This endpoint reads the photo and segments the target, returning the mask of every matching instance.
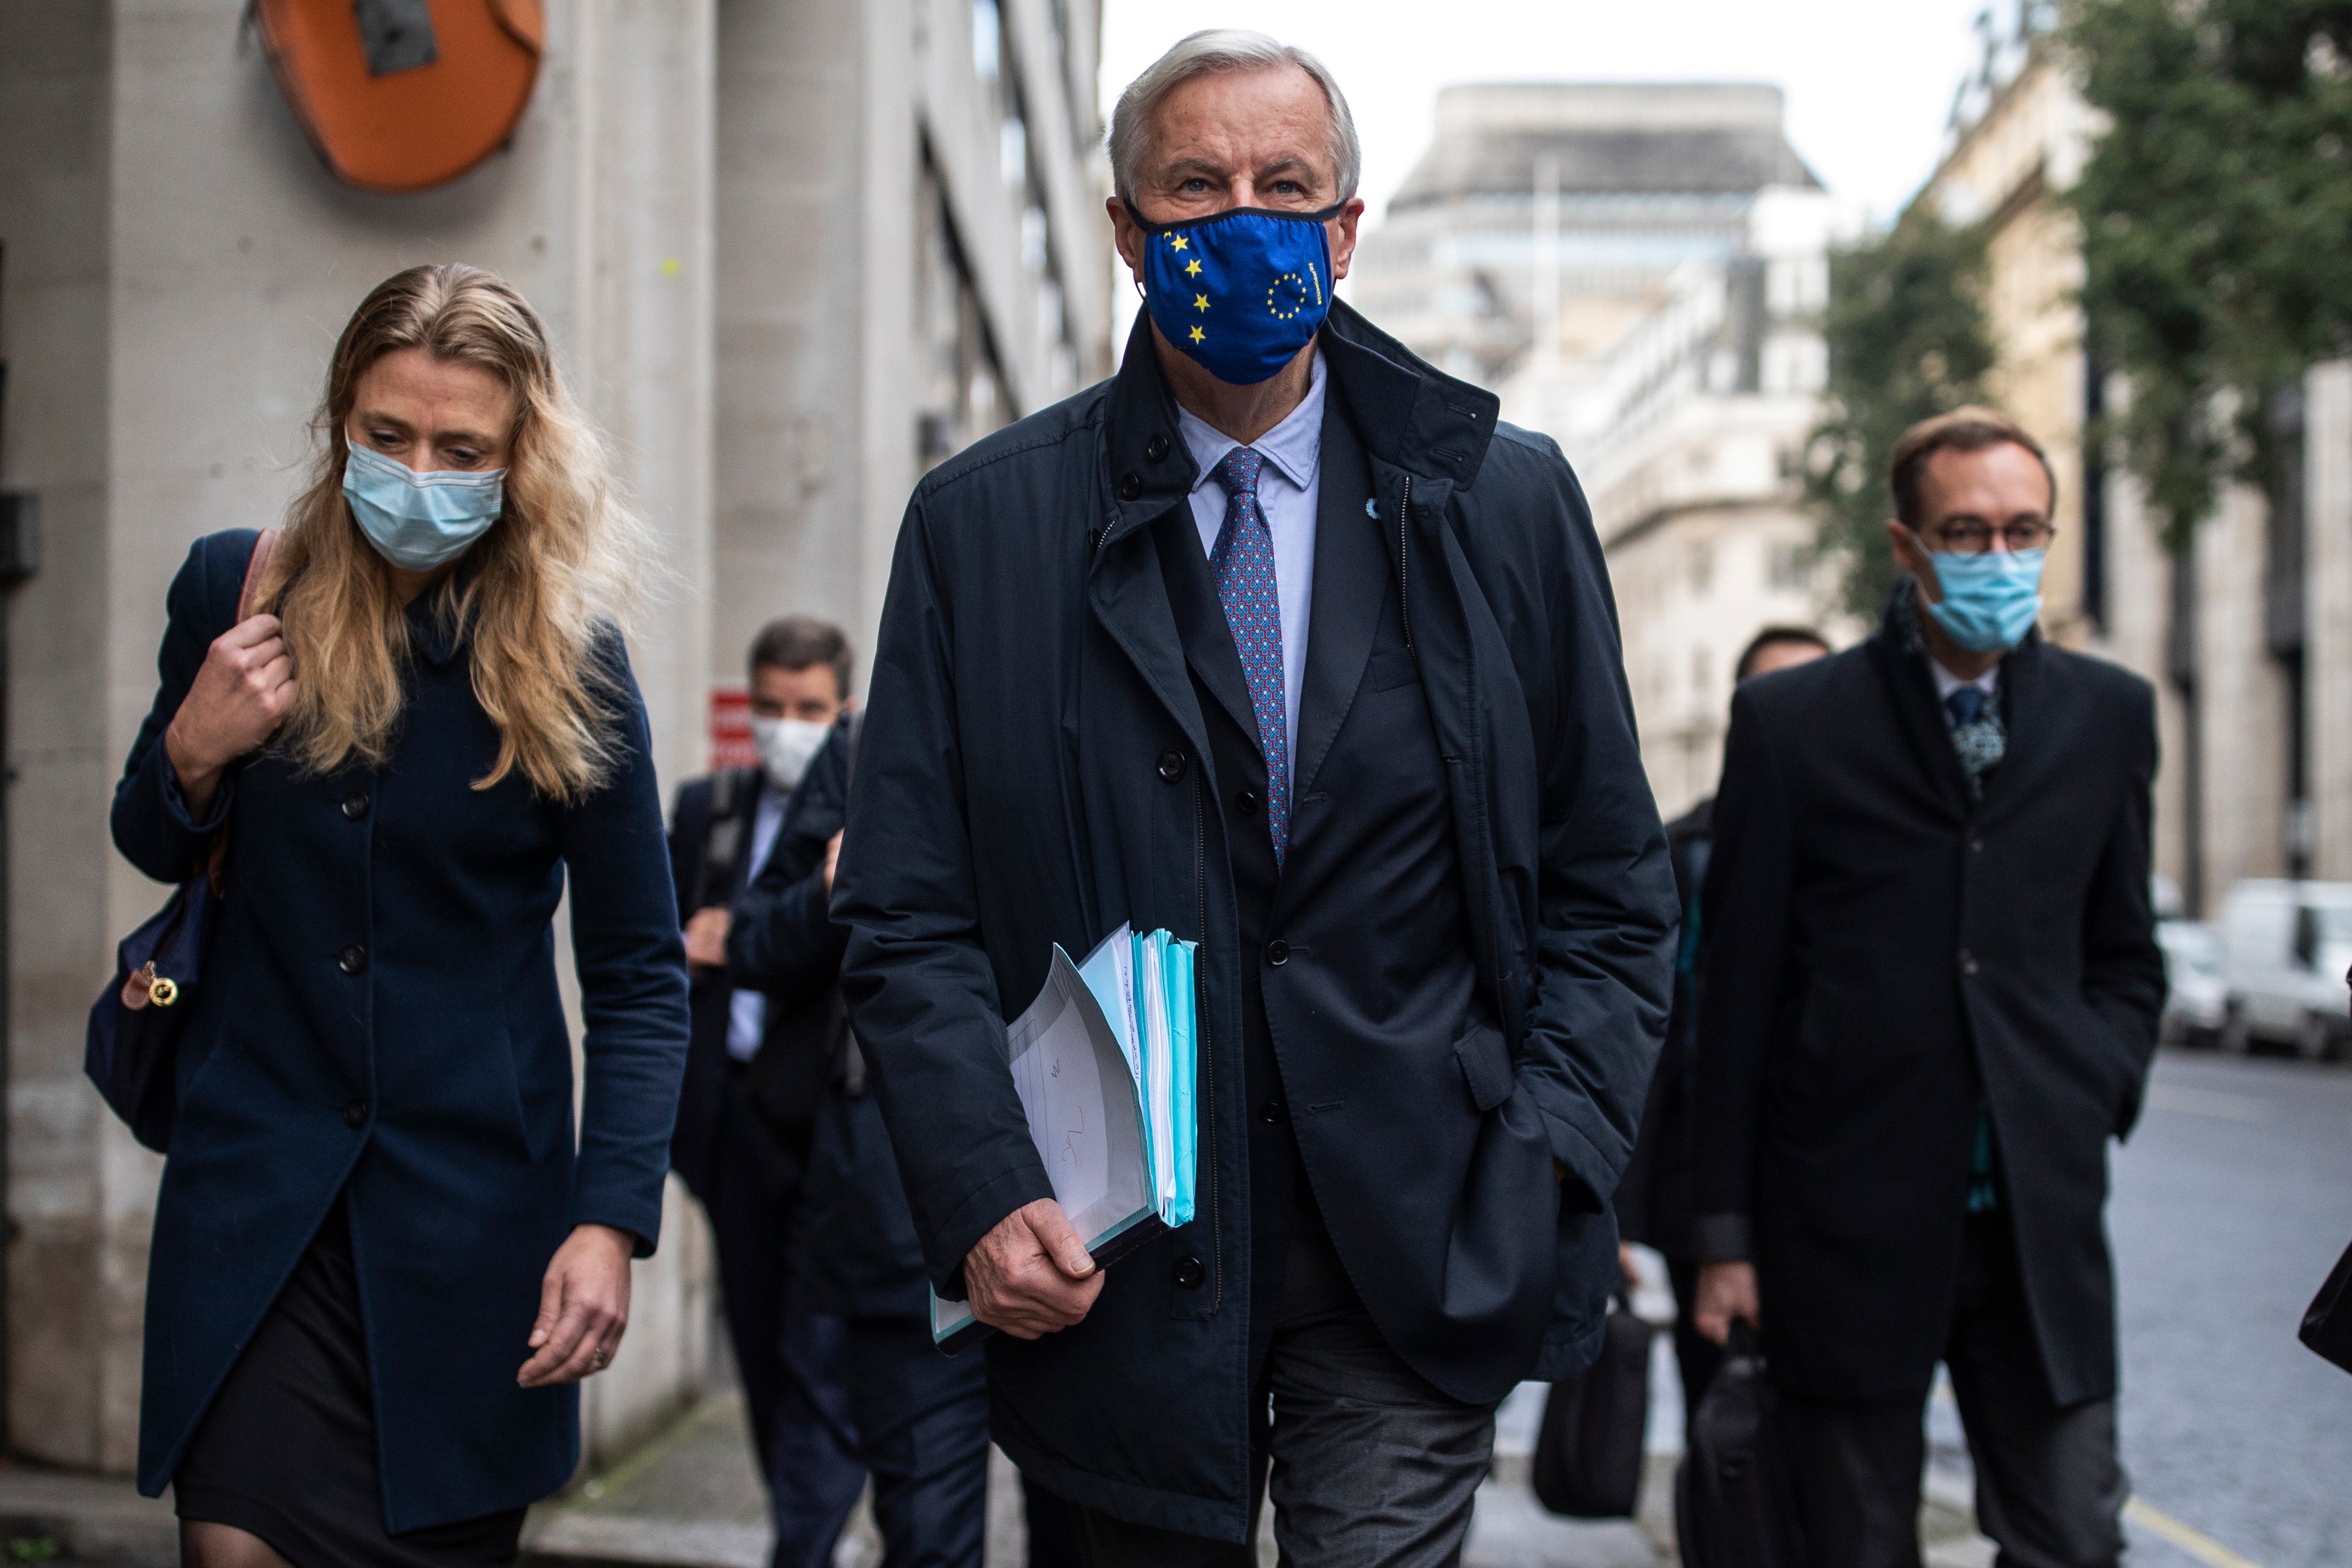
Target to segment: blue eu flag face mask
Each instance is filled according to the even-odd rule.
[[[396,567],[429,572],[457,559],[496,522],[503,508],[503,479],[506,470],[417,472],[365,446],[350,446],[342,489],[357,524],[375,549]]]
[[[1328,311],[1333,282],[1326,223],[1341,212],[1343,204],[1308,214],[1243,208],[1163,226],[1137,221],[1146,231],[1143,279],[1147,307],[1160,334],[1220,381],[1234,385],[1254,385],[1272,378],[1312,340]]]
[[[2043,601],[2039,589],[2047,552],[2042,549],[1968,554],[1937,551],[1931,554],[1941,598],[1928,608],[1929,615],[1962,647],[1978,652],[1995,652],[2015,647],[2034,625]]]

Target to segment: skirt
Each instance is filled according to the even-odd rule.
[[[390,1535],[385,1529],[366,1350],[347,1215],[340,1199],[213,1401],[173,1479],[175,1509],[182,1521],[217,1522],[249,1531],[298,1568],[341,1568],[347,1563],[423,1568],[513,1563],[525,1515],[524,1509]]]

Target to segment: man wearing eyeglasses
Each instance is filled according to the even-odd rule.
[[[2156,757],[2152,689],[2118,667],[2044,643],[2034,630],[2056,481],[2037,443],[2003,415],[1971,407],[1916,425],[1894,453],[1890,537],[1902,577],[1877,634],[1848,652],[1743,684],[1735,697],[1701,917],[1714,942],[1703,968],[1697,1049],[1697,1325],[1720,1343],[1737,1318],[1759,1326],[1775,1385],[1810,1568],[1916,1568],[1925,1405],[1938,1360],[1948,1364],[1975,1463],[1979,1524],[2020,1568],[2115,1564],[2127,1487],[2116,1455],[2115,1295],[2103,1221],[2107,1141],[2133,1126],[2155,1038],[2164,984],[2149,899],[2149,807]]]

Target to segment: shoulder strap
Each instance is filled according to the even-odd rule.
[[[280,529],[263,529],[257,536],[243,576],[235,622],[240,625],[254,613],[257,588],[266,574],[268,562],[274,555],[281,538]]]
[[[848,716],[848,732],[845,739],[845,797],[854,782],[865,711],[862,706],[851,710]],[[846,813],[846,799],[844,804],[845,818]]]

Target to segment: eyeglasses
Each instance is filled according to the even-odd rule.
[[[2014,552],[2044,549],[2054,537],[2057,528],[2043,521],[2012,523],[1997,528],[1983,523],[1968,523],[1933,530],[1927,536],[1936,549],[1957,553],[1974,555],[1987,553],[1997,533],[2008,550]]]

